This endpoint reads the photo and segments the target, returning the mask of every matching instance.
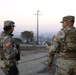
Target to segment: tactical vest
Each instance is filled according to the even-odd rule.
[[[61,40],[61,44],[60,49],[61,52],[69,52],[73,53],[71,52],[76,53],[76,30],[74,29],[70,30],[69,30],[65,32],[65,35],[64,39]]]

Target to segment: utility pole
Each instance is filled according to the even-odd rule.
[[[37,10],[37,14],[34,15],[37,15],[37,46],[39,43],[39,14],[40,16],[39,12],[41,11]]]

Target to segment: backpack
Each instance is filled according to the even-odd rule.
[[[60,50],[62,50],[64,52],[76,52],[76,30],[74,28],[73,30],[69,30],[65,32],[65,36],[63,41],[61,42],[61,46]]]

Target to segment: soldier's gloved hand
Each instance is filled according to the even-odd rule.
[[[9,63],[11,64],[6,64],[5,67],[8,68],[12,67],[13,65],[13,63]]]
[[[9,68],[13,66],[14,64],[9,61],[11,60],[8,60],[4,63],[6,68]]]
[[[47,65],[50,70],[52,66],[52,63],[50,62],[48,62]]]

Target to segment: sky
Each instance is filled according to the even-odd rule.
[[[11,20],[15,22],[15,27],[16,25],[14,32],[15,33],[20,33],[27,30],[29,31],[33,31],[35,34],[37,30],[37,10],[39,10],[39,23],[38,21],[39,25],[38,23],[39,29],[39,33],[48,33],[55,32],[59,31],[62,27],[62,24],[59,22],[62,20],[63,16],[70,15],[72,15],[76,17],[76,2],[75,2],[76,0],[0,0],[0,33],[3,29],[3,25],[5,20]],[[75,25],[76,27],[76,22]]]

